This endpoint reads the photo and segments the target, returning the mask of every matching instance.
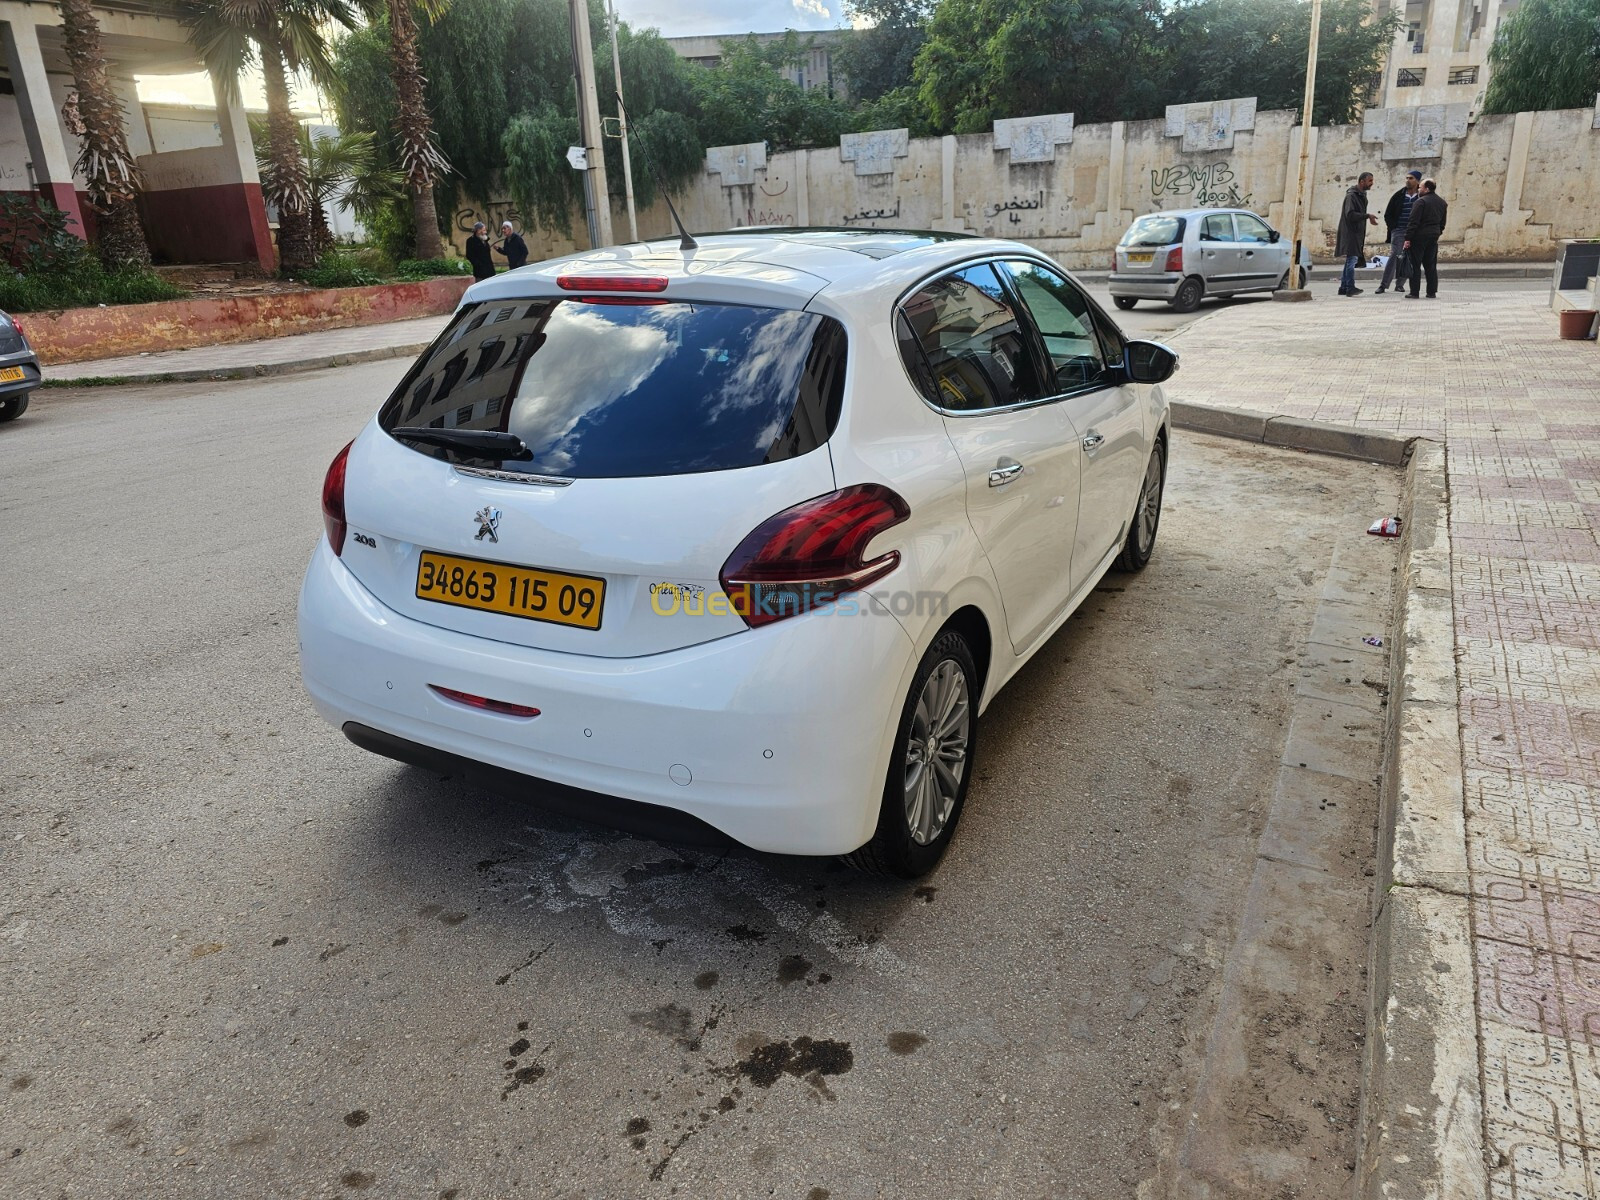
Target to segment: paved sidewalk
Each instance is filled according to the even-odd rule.
[[[1186,328],[1175,342],[1184,360],[1172,388],[1176,399],[1442,439],[1447,448],[1458,698],[1470,901],[1489,1194],[1507,1200],[1600,1199],[1600,542],[1600,348],[1593,342],[1562,342],[1544,292],[1473,291],[1464,285],[1432,302],[1370,296],[1297,305],[1262,303],[1231,307]]]
[[[44,367],[46,383],[66,387],[78,381],[100,383],[112,381],[132,383],[183,380],[221,379],[276,374],[416,354],[429,344],[450,319],[450,313],[395,322],[267,339]]]

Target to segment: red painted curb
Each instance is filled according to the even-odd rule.
[[[415,282],[246,297],[188,300],[31,313],[22,316],[29,339],[47,366],[134,354],[258,340],[273,337],[376,324],[451,312],[473,280],[457,275]]]

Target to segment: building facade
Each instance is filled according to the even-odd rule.
[[[848,99],[848,82],[842,74],[835,75],[831,53],[853,32],[849,30],[825,30],[798,33],[802,43],[810,42],[812,47],[801,64],[781,67],[779,72],[791,82],[805,90],[824,88],[843,99]],[[664,38],[666,42],[683,59],[712,69],[720,65],[723,41],[742,41],[747,37],[764,46],[783,41],[788,33],[751,33]]]
[[[204,69],[179,23],[161,15],[163,6],[143,0],[113,0],[95,6],[112,86],[122,103],[127,140],[142,175],[141,218],[155,258],[170,262],[256,262],[264,271],[275,269],[275,254],[244,110],[236,102],[178,122],[168,106],[142,105],[134,76],[196,73]],[[54,3],[0,0],[0,190],[34,194],[66,213],[71,231],[93,239],[96,219],[85,192],[86,181],[73,171],[80,145],[63,120],[62,109],[74,97],[75,83],[61,35],[59,10]]]
[[[1500,23],[1516,9],[1518,0],[1397,0],[1395,11],[1403,3],[1404,26],[1397,35],[1385,71],[1380,102],[1382,107],[1404,107],[1468,102],[1475,114],[1481,104],[1488,78],[1488,52]]]

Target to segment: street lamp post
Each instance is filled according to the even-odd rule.
[[[1291,226],[1292,245],[1290,271],[1291,287],[1276,293],[1274,297],[1286,300],[1310,300],[1311,294],[1302,275],[1301,258],[1306,218],[1306,195],[1309,155],[1313,124],[1312,120],[1320,27],[1321,0],[1311,0],[1310,31],[1308,47],[1305,89],[1301,117],[1298,169]]]
[[[638,233],[633,186],[632,181],[627,122],[624,106],[621,101],[622,93],[622,76],[617,38],[617,20],[614,3],[608,0],[610,33],[616,93],[618,98],[618,118],[622,166],[624,174],[624,187],[631,242],[638,242]]]

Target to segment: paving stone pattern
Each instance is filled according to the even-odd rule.
[[[1600,349],[1592,342],[1560,342],[1545,291],[1463,290],[1431,302],[1372,296],[1304,305],[1238,304],[1192,326],[1176,343],[1183,357],[1174,398],[1442,439],[1447,445],[1460,715],[1490,1193],[1497,1200],[1600,1200],[1600,540]]]

